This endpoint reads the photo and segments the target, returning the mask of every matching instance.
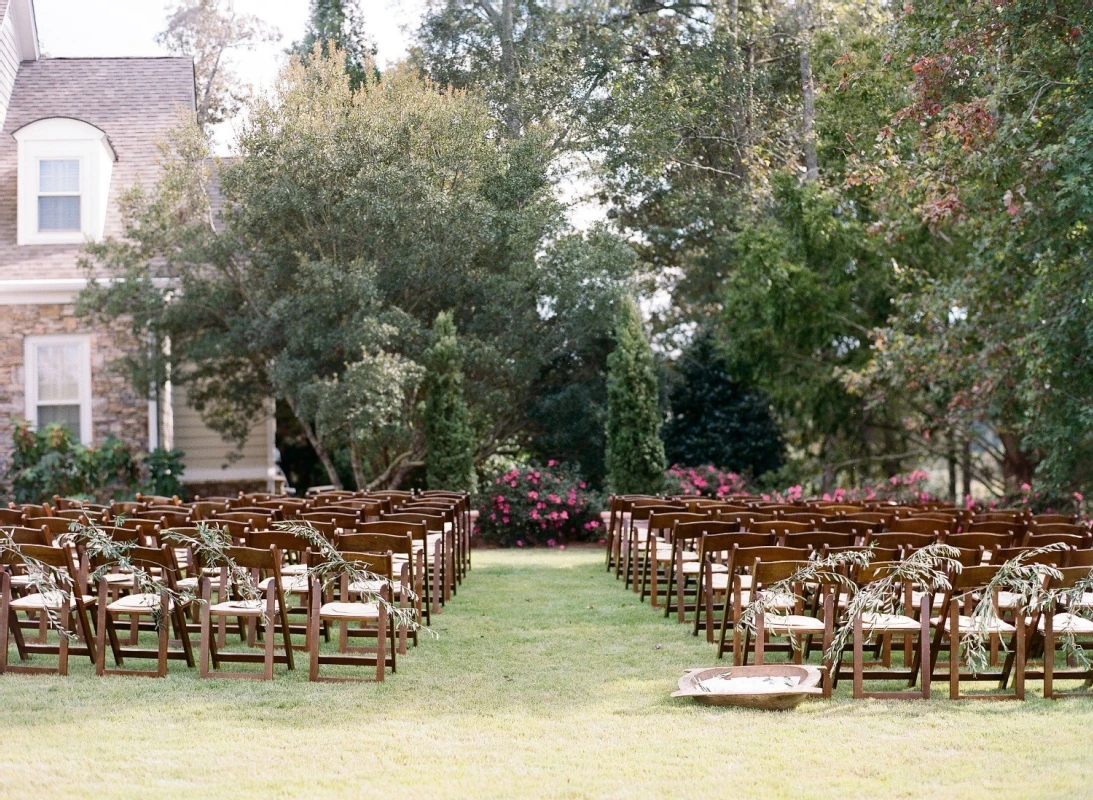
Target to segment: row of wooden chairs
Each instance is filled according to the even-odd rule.
[[[889,565],[932,543],[945,543],[955,548],[965,569],[954,577],[948,596],[906,586],[906,619],[857,619],[852,673],[856,696],[866,696],[863,685],[866,680],[921,679],[921,688],[911,696],[926,696],[937,665],[937,653],[967,631],[966,613],[954,626],[941,618],[955,606],[966,607],[1004,562],[1024,551],[1052,544],[1074,565],[1064,568],[1064,579],[1076,582],[1078,572],[1088,577],[1093,564],[1088,528],[1059,520],[1018,526],[1006,519],[955,522],[951,515],[924,513],[915,517],[817,519],[801,520],[729,516],[744,513],[684,505],[658,497],[627,505],[613,500],[609,524],[608,564],[644,597],[648,585],[653,606],[659,603],[659,578],[666,580],[665,616],[674,610],[680,623],[693,610],[693,633],[705,630],[708,641],[714,642],[714,622],[720,613],[719,658],[731,647],[736,663],[745,663],[750,651],[762,660],[768,634],[808,640],[804,648],[772,646],[793,651],[797,660],[811,649],[814,638],[827,647],[838,612],[847,600],[832,586],[806,587],[784,612],[769,620],[774,629],[762,630],[768,619],[759,621],[760,632],[754,642],[739,623],[751,592],[785,579],[811,559],[843,551],[871,549],[874,563],[855,575],[862,585],[878,578]],[[1013,637],[1011,654],[1003,672],[973,676],[958,666],[947,671],[952,697],[960,697],[960,681],[1006,679],[1014,671],[1016,696],[1024,693],[1026,636],[1045,654],[1045,668],[1032,676],[1045,676],[1045,693],[1051,696],[1054,648],[1058,636],[1051,631],[1056,620],[1067,630],[1084,630],[1089,621],[1067,608],[1062,616],[1029,620],[1012,613],[1014,600],[1003,591],[998,608],[1010,611],[1010,620],[991,634],[991,664],[997,666],[997,643],[1004,634]],[[866,674],[862,643],[872,636],[884,641],[883,669]],[[904,640],[906,664],[903,671],[891,669],[890,643],[893,636]],[[845,671],[840,663],[827,665],[831,684]],[[1093,677],[1080,671],[1067,677]],[[807,596],[809,609],[799,607]],[[922,670],[921,658],[931,667]],[[917,631],[917,650],[912,641]]]
[[[311,677],[320,680],[320,665],[374,664],[379,680],[411,640],[417,646],[419,625],[426,625],[454,593],[469,567],[469,504],[466,494],[446,493],[400,497],[371,519],[363,513],[344,520],[344,511],[372,501],[340,493],[315,504],[326,516],[289,515],[283,526],[256,508],[227,510],[175,503],[168,504],[186,516],[147,515],[151,506],[93,520],[84,512],[97,509],[53,507],[51,515],[19,518],[32,525],[2,525],[21,551],[67,576],[77,589],[66,604],[34,590],[18,557],[8,552],[0,563],[0,598],[0,671],[67,671],[69,655],[87,655],[99,674],[166,674],[168,659],[183,659],[192,667],[196,660],[189,634],[199,634],[201,646],[196,661],[201,675],[224,674],[220,662],[242,661],[263,663],[262,677],[271,677],[275,662],[293,668],[291,637],[295,634],[311,657]],[[112,569],[94,586],[87,577],[96,567],[68,534],[72,522],[95,522],[102,532],[131,546],[129,557],[159,579],[164,589],[158,597],[139,592],[132,575]],[[389,615],[384,603],[356,603],[363,589],[343,574],[333,587],[319,587],[307,569],[325,563],[308,538],[286,529],[293,521],[313,527],[334,548],[380,579],[370,589],[401,608],[399,615]],[[231,535],[231,557],[254,578],[262,593],[262,601],[233,596],[227,570],[202,563],[201,554],[179,544],[173,533],[199,538],[196,523],[215,525]],[[39,652],[58,655],[57,667],[7,663],[9,635],[22,661]],[[261,639],[263,652],[225,650],[229,625],[235,625],[249,646]],[[320,653],[318,630],[327,639],[332,626],[340,629],[338,653]],[[129,670],[123,666],[125,658],[155,658],[155,671]],[[374,639],[369,655],[357,656],[352,640],[362,637]],[[141,632],[156,631],[159,646],[149,649],[138,646]],[[47,620],[73,634],[49,642]],[[113,654],[114,668],[106,669],[107,650]],[[128,635],[118,621],[129,619]]]

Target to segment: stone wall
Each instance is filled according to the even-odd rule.
[[[148,443],[148,403],[112,365],[136,346],[125,322],[114,322],[105,327],[92,327],[86,319],[76,318],[72,304],[50,304],[46,305],[0,305],[0,470],[5,469],[12,450],[13,417],[25,417],[24,337],[30,335],[90,334],[93,440],[96,445],[112,434],[126,442],[137,452],[146,450]]]

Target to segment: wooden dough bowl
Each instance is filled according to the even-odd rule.
[[[732,706],[765,710],[788,710],[795,707],[807,697],[822,695],[821,683],[823,676],[821,669],[812,666],[788,664],[767,664],[730,667],[699,668],[688,670],[678,682],[679,690],[673,693],[672,697],[692,697],[698,702],[711,705]],[[701,682],[723,675],[730,681],[737,678],[796,677],[800,679],[797,685],[780,690],[758,692],[743,688],[739,691],[733,691],[730,686],[723,690],[707,691],[700,686]]]

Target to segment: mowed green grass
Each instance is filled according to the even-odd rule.
[[[843,685],[832,702],[809,701],[793,712],[771,713],[702,707],[669,696],[684,668],[714,664],[712,648],[644,605],[603,570],[601,551],[477,551],[472,572],[447,610],[433,621],[439,640],[424,639],[384,684],[308,684],[305,669],[270,683],[204,681],[175,661],[168,679],[95,678],[85,660],[66,679],[0,675],[0,797],[336,797],[340,796],[489,797],[980,797],[1010,795],[1075,798],[1093,796],[1093,698],[1046,702],[914,702],[852,701]]]

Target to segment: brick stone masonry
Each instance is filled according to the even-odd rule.
[[[117,321],[104,327],[90,325],[87,320],[76,317],[73,304],[0,306],[0,473],[6,469],[12,450],[13,418],[26,416],[25,401],[24,336],[90,334],[93,440],[96,445],[112,434],[127,443],[137,452],[146,450],[148,442],[148,400],[138,394],[125,376],[111,365],[131,351],[135,344],[125,321]]]

